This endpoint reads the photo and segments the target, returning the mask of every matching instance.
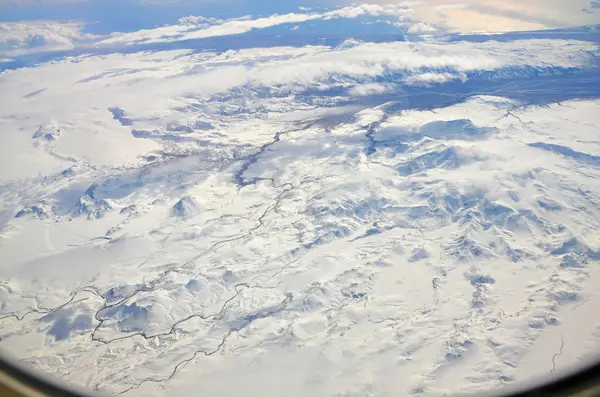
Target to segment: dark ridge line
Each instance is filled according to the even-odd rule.
[[[118,396],[126,393],[132,390],[137,389],[146,382],[161,383],[166,382],[173,378],[181,368],[183,368],[200,354],[204,354],[205,357],[213,355],[220,351],[222,347],[230,336],[235,332],[238,332],[250,325],[253,322],[259,319],[275,316],[284,311],[291,300],[291,296],[287,296],[280,304],[280,307],[275,312],[268,312],[261,316],[257,315],[257,316],[248,320],[238,329],[230,329],[226,335],[223,338],[219,345],[213,351],[200,350],[196,351],[190,358],[180,361],[174,368],[170,375],[162,379],[158,379],[154,377],[145,379],[138,383],[133,384],[127,389],[116,394]]]
[[[168,332],[151,335],[147,335],[144,331],[138,332],[128,335],[107,340],[95,337],[95,333],[100,329],[104,322],[108,321],[111,318],[101,318],[101,311],[115,307],[134,296],[140,292],[147,292],[153,290],[138,290],[129,296],[109,306],[106,306],[100,309],[95,313],[94,317],[99,323],[94,329],[91,334],[91,341],[98,342],[107,345],[114,342],[133,338],[136,336],[140,336],[147,340],[163,336],[170,336],[176,331],[176,327],[194,318],[199,318],[203,320],[216,319],[222,315],[229,303],[233,301],[242,291],[241,287],[245,287],[249,289],[274,289],[282,283],[278,283],[275,287],[267,287],[260,285],[253,285],[251,286],[247,283],[239,283],[234,286],[235,294],[224,302],[219,312],[209,315],[197,314],[193,314],[185,318],[179,320],[172,325]]]
[[[245,236],[250,236],[253,232],[259,229],[264,226],[264,219],[268,214],[272,210],[278,207],[284,195],[297,188],[292,183],[288,183],[284,185],[292,186],[288,189],[285,189],[276,196],[273,203],[268,207],[265,210],[262,214],[257,220],[259,223],[258,225],[248,230],[247,235]]]
[[[210,246],[208,250],[194,257],[178,267],[182,267],[186,266],[203,257],[211,253],[219,247],[224,244],[241,240],[250,236],[253,232],[257,230],[264,225],[263,221],[269,211],[278,206],[283,197],[284,194],[289,192],[299,187],[303,183],[300,183],[297,187],[290,183],[285,183],[279,186],[275,186],[273,180],[271,179],[273,186],[277,188],[287,185],[291,185],[291,189],[284,190],[284,191],[278,194],[274,200],[277,202],[273,205],[270,205],[256,221],[260,223],[258,225],[250,229],[242,235],[218,241],[214,243]]]
[[[258,225],[252,228],[244,235],[234,238],[218,241],[211,245],[207,251],[178,267],[166,269],[161,275],[127,296],[109,305],[106,295],[101,293],[94,287],[86,286],[74,293],[70,300],[55,309],[42,310],[34,310],[27,313],[21,318],[13,314],[2,318],[16,317],[20,322],[27,314],[35,312],[42,314],[48,314],[64,308],[73,302],[79,292],[89,292],[97,297],[105,300],[104,306],[95,312],[94,317],[99,323],[91,333],[91,340],[106,345],[113,342],[141,336],[146,339],[170,335],[176,331],[176,327],[189,320],[195,318],[207,319],[218,318],[226,309],[230,302],[237,298],[242,291],[239,287],[272,289],[277,287],[250,286],[246,283],[235,285],[236,294],[225,302],[218,313],[207,315],[194,314],[180,320],[173,324],[168,332],[154,335],[147,335],[145,331],[109,340],[104,340],[94,337],[96,333],[108,319],[101,317],[102,311],[118,306],[142,292],[153,291],[157,284],[165,278],[168,274],[178,271],[178,268],[186,265],[210,253],[220,246],[228,242],[237,241],[247,237],[264,225],[264,219],[269,212],[277,208],[286,194],[304,184],[308,178],[306,175],[296,187],[293,183],[284,183],[277,186],[273,178],[269,178],[274,188],[288,187],[275,197],[274,201],[261,215],[258,219]],[[281,135],[292,131],[277,133],[275,139],[269,144],[264,145],[259,152],[252,156],[246,170],[252,164],[256,163],[260,154],[264,153],[271,145],[279,141]],[[170,377],[174,376],[181,365],[193,360],[197,354],[203,353],[207,355],[215,354],[225,342],[226,338],[234,331],[230,331],[216,350],[212,352],[199,351],[188,361],[182,361],[174,370]],[[299,260],[299,258],[284,266],[266,281],[269,281]],[[260,316],[243,325],[245,327],[256,319],[262,318],[266,316]],[[308,125],[295,131],[304,130],[312,125]],[[106,239],[110,241],[110,238],[100,237],[92,240]],[[280,313],[283,308],[272,314]],[[84,244],[85,247],[93,241]],[[313,179],[320,180],[325,177]],[[243,179],[243,174],[239,177]],[[138,384],[135,389],[142,384]]]
[[[571,310],[571,311],[575,311],[575,310],[589,301],[590,301],[591,297],[588,296],[585,300],[575,305]]]
[[[168,332],[152,335],[148,335],[144,332],[140,332],[129,335],[108,340],[103,340],[99,338],[95,338],[95,334],[108,319],[104,319],[100,317],[100,312],[109,308],[115,307],[136,295],[140,292],[145,292],[152,289],[138,290],[127,297],[109,306],[106,306],[96,312],[94,317],[99,323],[92,332],[91,337],[92,341],[98,342],[107,345],[113,342],[133,338],[136,336],[140,336],[146,340],[162,336],[168,336],[174,333],[179,325],[194,318],[199,318],[205,320],[221,316],[229,303],[239,296],[242,290],[238,287],[272,289],[278,287],[264,287],[256,285],[251,287],[246,283],[242,283],[235,286],[236,294],[226,301],[218,313],[209,315],[194,314],[178,321],[172,325]],[[211,252],[219,246],[228,242],[240,240],[247,237],[264,225],[264,219],[268,213],[279,205],[284,195],[304,184],[307,177],[304,177],[302,181],[296,186],[292,183],[286,183],[276,186],[271,178],[272,183],[275,188],[279,188],[285,186],[290,187],[278,194],[274,201],[263,213],[258,219],[259,224],[242,236],[216,242],[205,252],[184,264],[184,266]],[[206,356],[216,354],[229,336],[235,330],[230,330],[216,350],[210,352],[202,351],[198,351],[188,360],[181,361],[175,368],[171,375],[167,378],[162,380],[152,379],[145,380],[116,395],[123,394],[133,389],[137,389],[144,383],[150,381],[157,383],[167,381],[173,377],[177,372],[181,365],[185,365],[194,359],[198,354],[202,353]],[[266,281],[269,281],[286,268],[297,261],[297,260],[283,266],[281,269]],[[153,281],[156,283],[166,276],[171,271],[175,271],[175,269],[167,269],[163,275]],[[253,320],[243,326],[245,327],[250,324]],[[280,309],[276,314],[284,309]],[[318,181],[323,178],[317,178]]]
[[[373,154],[378,150],[374,147],[378,144],[375,140],[375,135],[376,131],[381,125],[383,123],[388,120],[388,114],[384,112],[384,115],[381,120],[370,123],[367,127],[367,131],[365,135],[367,142],[367,146],[363,152],[368,156]]]
[[[555,364],[556,357],[560,356],[563,354],[564,342],[564,334],[561,334],[561,344],[559,352],[553,355],[552,362],[553,367],[552,368],[549,373],[553,373],[555,371],[556,367],[556,362]]]
[[[100,240],[104,240],[110,242],[108,243],[112,242],[113,238],[105,236],[102,236],[98,237],[92,238],[85,243],[83,244],[68,244],[65,246],[69,247],[78,248],[82,248],[87,247],[91,245],[95,242]]]
[[[297,257],[283,266],[276,272],[263,282],[263,284],[265,284],[270,281],[277,276],[281,274],[288,268],[294,264],[298,262],[306,256],[308,250],[306,249],[303,254]]]
[[[279,205],[284,195],[292,190],[300,186],[305,182],[302,180],[297,187],[290,183],[285,183],[276,187],[289,186],[290,188],[280,192],[274,200],[274,203],[269,206],[258,219],[259,224],[248,231],[248,232],[241,236],[215,242],[209,249],[191,260],[175,268],[169,268],[161,275],[146,286],[137,290],[128,296],[110,305],[105,305],[94,314],[94,318],[99,322],[91,334],[91,340],[99,343],[108,344],[115,341],[128,339],[137,336],[141,336],[145,339],[150,339],[159,336],[167,336],[172,334],[178,325],[193,318],[200,318],[205,320],[219,316],[223,311],[229,302],[239,295],[238,287],[243,286],[250,288],[261,288],[257,286],[251,287],[246,283],[239,284],[235,286],[236,294],[235,296],[226,301],[220,312],[216,314],[206,316],[198,314],[194,314],[184,319],[177,321],[168,332],[154,335],[148,335],[144,332],[139,332],[129,335],[108,340],[105,340],[95,337],[96,333],[109,318],[101,318],[101,312],[115,307],[130,299],[139,293],[153,291],[155,285],[172,272],[177,271],[177,268],[185,266],[215,250],[219,246],[226,243],[240,240],[249,236],[255,231],[264,226],[264,219],[268,213]],[[106,296],[100,295],[104,299],[106,300]]]
[[[307,176],[305,175],[296,187],[293,183],[284,183],[277,186],[272,178],[266,178],[263,180],[270,180],[274,188],[280,188],[284,186],[288,186],[291,188],[285,190],[277,195],[275,198],[275,203],[267,208],[267,210],[258,218],[259,225],[248,230],[249,231],[240,236],[218,241],[212,244],[207,251],[204,252],[189,260],[179,267],[187,266],[200,258],[211,253],[220,246],[227,243],[242,240],[250,235],[264,225],[263,220],[268,212],[278,207],[285,194],[290,192],[306,183]],[[318,178],[314,178],[313,181],[318,181],[327,177],[320,177]]]
[[[155,285],[164,279],[167,275],[181,267],[185,266],[202,257],[210,253],[223,244],[230,242],[241,240],[249,236],[255,231],[264,226],[264,219],[268,213],[279,205],[284,195],[294,189],[302,185],[305,181],[301,181],[299,185],[295,186],[291,183],[285,183],[276,187],[289,186],[290,188],[280,192],[274,200],[274,203],[269,206],[258,219],[259,224],[248,231],[248,232],[241,236],[215,242],[209,249],[191,260],[175,268],[169,268],[161,275],[147,285],[118,301],[109,305],[105,305],[94,314],[94,318],[99,322],[91,334],[91,340],[97,342],[108,344],[118,340],[128,339],[139,335],[146,339],[150,339],[159,336],[167,336],[172,334],[178,325],[193,318],[200,318],[204,320],[219,316],[223,311],[229,302],[239,295],[240,291],[236,290],[240,286],[245,286],[248,288],[261,288],[258,286],[251,287],[245,283],[239,284],[235,286],[236,292],[235,296],[226,301],[220,312],[214,315],[205,316],[197,314],[192,315],[175,323],[171,328],[169,332],[149,336],[142,332],[134,333],[134,334],[108,340],[109,341],[94,337],[96,333],[109,318],[101,318],[101,312],[115,307],[130,299],[141,292],[148,292],[153,291]],[[98,294],[101,297],[106,300],[105,296]]]
[[[142,292],[149,292],[153,291],[157,284],[161,281],[168,275],[173,272],[177,272],[177,268],[169,268],[156,278],[127,296],[111,304],[107,304],[108,300],[105,295],[101,294],[96,294],[106,301],[105,302],[104,306],[95,312],[94,319],[100,323],[94,328],[91,334],[91,341],[98,341],[100,340],[95,340],[94,335],[102,325],[102,324],[109,319],[103,319],[100,317],[102,311],[113,308],[118,306]]]
[[[256,177],[246,181],[244,175],[249,168],[249,167],[258,162],[259,157],[270,147],[279,142],[280,142],[280,136],[286,134],[290,131],[284,132],[277,132],[274,137],[272,141],[262,145],[256,153],[249,156],[238,171],[234,175],[234,180],[236,184],[241,188],[245,187],[249,185],[253,185],[265,178]]]
[[[80,161],[76,158],[71,156],[66,156],[59,154],[54,151],[56,147],[52,146],[48,149],[48,153],[52,156],[60,160],[76,163],[76,164]]]
[[[231,330],[224,336],[220,344],[212,351],[198,350],[189,358],[181,361],[176,365],[171,373],[168,377],[162,379],[152,378],[143,379],[141,382],[132,384],[129,388],[116,394],[115,396],[122,395],[132,390],[137,389],[145,383],[151,382],[156,383],[161,383],[166,382],[173,378],[177,373],[180,368],[184,368],[188,363],[192,361],[196,358],[198,354],[204,354],[205,357],[211,356],[217,353],[222,347],[225,343],[227,339],[232,333],[237,331]]]
[[[32,309],[27,312],[20,317],[16,314],[12,313],[11,314],[0,317],[0,321],[4,320],[4,319],[13,317],[18,321],[22,321],[27,315],[35,313],[45,315],[53,313],[63,308],[72,303],[77,295],[81,291],[77,291],[72,294],[71,299],[65,303],[55,308],[51,309],[44,309],[46,308],[38,309]],[[87,300],[89,298],[83,298],[75,303]]]
[[[440,279],[437,277],[436,277],[432,279],[432,285],[434,292],[434,303],[436,306],[439,302],[439,297]]]
[[[147,340],[162,336],[168,336],[174,333],[177,326],[194,318],[199,318],[203,320],[207,320],[213,318],[219,318],[225,310],[228,304],[236,298],[240,294],[243,289],[238,289],[239,287],[254,288],[258,288],[255,286],[251,287],[246,283],[240,283],[235,286],[234,289],[236,291],[235,295],[225,301],[220,310],[220,311],[214,314],[207,315],[197,314],[193,314],[183,319],[179,320],[173,324],[168,332],[161,333],[153,335],[148,335],[143,331],[134,333],[129,335],[106,340],[98,338],[95,338],[94,334],[100,327],[108,319],[102,319],[96,318],[100,323],[92,333],[91,337],[92,341],[99,342],[107,345],[114,342],[132,338],[136,336],[140,336]],[[100,315],[98,311],[96,315]],[[99,311],[105,310],[103,308]]]
[[[503,117],[504,118],[510,116],[518,120],[521,125],[525,126],[529,123],[526,123],[518,116],[511,112],[513,111],[509,110],[508,110]]]
[[[268,180],[268,178],[263,178],[257,177],[247,180],[243,177],[249,167],[258,162],[260,156],[268,150],[272,146],[281,141],[281,136],[294,132],[302,131],[312,127],[314,123],[309,123],[301,128],[277,132],[273,137],[272,141],[266,143],[259,147],[258,151],[244,159],[245,161],[237,172],[233,176],[235,183],[240,189],[250,185],[255,185],[258,181]]]
[[[28,93],[28,94],[23,95],[23,98],[27,99],[36,96],[45,91],[46,91],[46,88],[42,88]]]

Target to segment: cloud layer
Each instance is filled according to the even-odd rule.
[[[177,23],[129,32],[115,32],[96,36],[85,33],[86,24],[96,21],[61,22],[55,21],[0,22],[0,54],[7,58],[36,53],[75,49],[82,51],[104,51],[108,48],[115,47],[149,46],[246,34],[258,30],[265,30],[274,35],[272,28],[280,27],[276,34],[296,32],[317,34],[319,30],[312,25],[317,22],[335,26],[336,21],[352,21],[358,24],[366,23],[376,25],[389,26],[388,31],[411,35],[428,35],[456,31],[463,32],[478,31],[497,32],[517,30],[558,28],[580,23],[600,22],[600,20],[578,8],[575,12],[563,2],[555,7],[559,12],[552,11],[538,3],[523,5],[511,2],[500,4],[492,0],[487,0],[483,3],[432,0],[419,3],[404,2],[375,4],[371,3],[341,7],[331,10],[302,8],[297,12],[264,16],[246,16],[224,19],[207,16],[193,16],[181,17]],[[339,35],[352,35],[339,27]],[[593,9],[593,4],[586,4],[588,11]],[[140,12],[145,11],[141,5]]]
[[[267,17],[253,19],[249,18],[225,21],[213,21],[191,17],[181,20],[182,25],[167,26],[149,30],[123,34],[116,33],[110,38],[100,42],[99,45],[114,44],[146,44],[170,42],[240,34],[246,33],[254,29],[262,29],[287,24],[295,24],[318,20],[329,20],[341,18],[352,19],[360,16],[381,17],[389,17],[410,25],[411,21],[412,11],[408,4],[386,5],[363,4],[358,6],[345,7],[336,10],[319,13],[293,13],[282,15],[274,15]],[[206,26],[205,22],[210,22],[210,26]],[[197,23],[189,24],[193,21]]]
[[[23,55],[39,52],[47,52],[69,50],[73,49],[82,44],[91,42],[96,36],[83,33],[84,23],[62,23],[51,21],[36,21],[34,22],[10,22],[0,23],[0,54],[9,57],[16,57]]]

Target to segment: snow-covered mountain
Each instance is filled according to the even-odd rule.
[[[330,37],[309,45],[273,37],[259,45],[217,50],[179,47],[146,49],[139,46],[191,43],[213,37],[255,38],[253,31],[288,24],[324,23],[369,16],[407,22],[404,29],[424,29],[407,8],[370,5],[239,20],[191,19],[145,31],[79,38],[90,52],[7,69],[0,76],[0,349],[30,365],[85,388],[110,394],[145,395],[188,394],[274,396],[418,396],[481,391],[561,372],[593,357],[600,343],[600,232],[600,76],[597,61],[600,39],[590,30],[491,36],[413,35],[404,40]]]

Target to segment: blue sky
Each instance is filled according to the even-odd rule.
[[[391,34],[394,40],[400,40],[407,34],[414,36],[451,33],[494,33],[556,29],[600,24],[600,9],[595,8],[596,0],[526,0],[426,0],[418,2],[401,2],[389,0],[366,0],[357,4],[346,0],[108,0],[0,0],[0,69],[17,67],[58,57],[86,53],[184,48],[224,50],[253,46],[321,44],[336,45],[336,39],[355,38],[361,39],[366,35]],[[187,16],[203,17],[191,23],[180,19]],[[329,43],[320,42],[321,38],[327,38]],[[280,35],[289,38],[282,41]],[[264,43],[267,38],[274,42]],[[244,21],[235,20],[246,17]]]
[[[334,8],[351,4],[346,0],[227,0],[223,1],[209,0],[154,0],[150,1],[132,0],[98,0],[92,1],[62,0],[28,1],[2,0],[0,4],[0,21],[5,22],[45,20],[70,20],[85,21],[87,25],[84,31],[95,34],[105,34],[117,31],[127,32],[175,23],[179,17],[190,15],[200,15],[225,19],[247,15],[260,16],[298,12],[300,7],[315,7],[319,9]],[[525,1],[507,0],[500,1],[496,0],[427,0],[413,5],[418,17],[429,22],[442,22],[456,30],[467,29],[471,26],[493,26],[506,27],[512,30],[529,30],[542,27],[550,28],[585,25],[600,23],[600,10],[594,6],[598,1],[576,0],[566,2],[562,0],[529,0]],[[382,4],[399,3],[388,0],[367,0],[368,3]]]
[[[286,13],[298,11],[301,2],[297,0],[288,1],[236,0],[230,2],[204,1],[193,1],[145,3],[133,0],[100,0],[96,1],[87,1],[63,3],[27,4],[19,4],[15,3],[0,5],[0,20],[7,21],[56,20],[80,20],[92,22],[86,29],[89,33],[100,34],[105,34],[116,31],[131,31],[150,28],[159,25],[176,23],[178,18],[189,15],[199,15],[223,18],[239,17],[245,15],[264,15],[276,13]]]

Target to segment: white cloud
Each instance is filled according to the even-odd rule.
[[[89,42],[97,36],[82,33],[84,25],[81,23],[61,23],[53,21],[35,21],[31,22],[6,22],[0,23],[0,53],[6,56],[13,57],[36,52],[69,50],[84,42]]]
[[[178,19],[179,24],[184,25],[191,25],[202,26],[215,24],[222,23],[223,20],[216,18],[207,17],[199,16],[193,16],[192,15],[188,16],[182,17]]]
[[[457,10],[466,9],[471,7],[471,3],[465,2],[460,2],[458,3],[443,4],[434,7],[434,10],[439,13],[443,13],[443,11],[448,10]]]
[[[421,22],[419,23],[415,23],[409,26],[408,33],[413,33],[417,34],[430,33],[438,32],[441,30],[430,24]]]
[[[362,43],[349,48],[333,51],[323,51],[306,57],[297,57],[292,60],[279,62],[274,65],[256,65],[248,70],[248,80],[267,85],[298,82],[307,83],[334,73],[355,77],[378,76],[388,71],[415,71],[449,69],[459,72],[467,72],[477,70],[497,70],[505,67],[530,65],[541,67],[551,65],[559,67],[580,67],[590,64],[591,60],[589,51],[597,51],[598,47],[594,44],[583,42],[528,40],[501,44],[495,42],[477,43],[456,43],[444,44],[424,43],[416,44],[403,42],[383,43]],[[575,45],[566,47],[567,42]],[[528,51],[522,50],[525,45]]]
[[[177,40],[184,40],[206,38],[210,37],[232,35],[245,33],[255,29],[262,29],[283,24],[291,24],[300,23],[321,18],[320,14],[287,14],[283,15],[273,15],[269,17],[255,19],[251,20],[233,21],[229,21],[222,24],[204,29],[188,32],[177,38]],[[158,40],[160,43],[162,40]]]
[[[380,94],[391,91],[395,87],[391,87],[389,84],[377,83],[369,83],[365,84],[362,84],[354,86],[348,90],[348,93],[353,96],[367,96],[376,94]]]
[[[401,18],[405,17],[413,12],[409,3],[399,3],[395,4],[380,5],[376,4],[363,4],[356,6],[345,7],[322,14],[327,17],[355,18],[362,15],[379,16],[391,16]]]
[[[477,1],[455,0],[428,0],[414,6],[419,21],[445,26],[446,30],[457,32],[495,32],[537,30],[579,26],[598,23],[598,17],[581,10],[589,5],[589,0],[574,0],[570,1],[556,0],[530,0],[526,1],[512,0],[481,0]]]
[[[205,26],[199,29],[194,24],[207,21],[201,17],[187,17],[179,21],[184,25],[171,25],[149,30],[142,30],[130,33],[114,33],[111,38],[101,41],[99,45],[111,45],[118,44],[122,45],[160,43],[240,34],[248,32],[254,29],[262,29],[285,24],[296,24],[314,20],[327,20],[339,18],[345,18],[350,19],[365,15],[374,16],[385,16],[395,18],[401,21],[408,22],[413,12],[408,3],[399,3],[401,4],[389,5],[363,4],[362,5],[345,7],[321,13],[292,13],[281,15],[274,15],[253,19],[247,17],[219,22],[215,20],[209,21],[212,26]]]
[[[82,33],[83,23],[63,23],[52,21],[41,21],[5,23],[0,23],[0,52],[9,57],[36,52],[66,50],[81,47],[92,51],[93,47],[128,46],[143,44],[147,45],[242,34],[258,29],[265,29],[286,24],[293,29],[303,23],[319,20],[350,19],[366,16],[375,18],[377,22],[391,24],[411,34],[421,34],[440,33],[448,29],[455,29],[455,20],[449,16],[463,15],[465,17],[474,13],[481,16],[469,25],[464,25],[464,30],[476,23],[480,25],[476,31],[486,31],[485,27],[487,23],[493,31],[511,30],[512,22],[509,27],[495,28],[498,18],[504,18],[503,22],[512,21],[519,12],[509,6],[497,12],[490,0],[478,5],[468,2],[450,2],[433,0],[419,3],[407,2],[388,4],[374,4],[368,3],[343,7],[327,11],[318,12],[303,8],[301,12],[255,18],[248,16],[224,20],[216,18],[191,15],[179,18],[177,24],[124,33],[114,32],[107,36],[94,36]],[[528,24],[536,28],[541,28],[535,22],[555,20],[555,16],[534,17],[523,16],[519,25]]]
[[[457,80],[465,81],[467,78],[466,74],[462,73],[438,73],[426,72],[419,74],[411,75],[405,78],[404,82],[411,85],[427,85],[431,83],[442,84],[450,81]]]

